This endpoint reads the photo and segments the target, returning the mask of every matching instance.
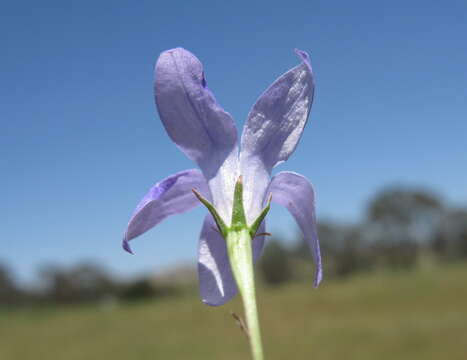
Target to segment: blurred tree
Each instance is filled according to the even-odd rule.
[[[346,276],[358,271],[367,270],[371,265],[371,259],[368,253],[367,245],[365,244],[361,226],[357,225],[345,225],[329,221],[320,221],[318,224],[318,232],[323,260],[324,272],[327,278],[335,276]],[[295,256],[311,258],[310,252],[308,246],[304,241],[300,241],[294,252]]]
[[[266,244],[263,255],[259,263],[259,268],[261,272],[263,280],[270,285],[276,285],[284,283],[291,280],[293,274],[290,259],[290,255],[286,248],[282,246],[280,242],[275,239],[269,239]]]
[[[356,225],[352,226],[346,226],[341,229],[342,236],[342,241],[341,245],[338,249],[339,251],[335,254],[336,262],[335,272],[337,276],[347,276],[355,272],[360,271],[367,270],[371,268],[373,264],[373,260],[370,253],[369,254],[368,244],[365,243],[361,226]]]
[[[438,256],[444,260],[448,260],[467,259],[467,209],[453,209],[446,212],[443,217],[441,224],[432,244],[435,252]]]
[[[409,269],[415,267],[417,264],[419,252],[419,245],[414,241],[408,239],[404,240],[385,239],[379,238],[373,245],[370,252],[371,254],[373,266],[380,267],[386,267],[394,269]]]
[[[122,291],[120,292],[120,296],[123,300],[130,301],[138,301],[148,299],[152,299],[162,297],[177,295],[183,292],[181,288],[173,285],[167,284],[158,283],[154,280],[147,278],[140,278],[130,282],[125,286],[122,287]]]
[[[115,286],[114,282],[107,272],[103,268],[96,264],[90,263],[83,263],[74,267],[68,272],[68,276],[78,298],[83,301],[89,301],[96,300],[109,295],[115,292]]]
[[[0,304],[12,305],[17,303],[20,298],[20,292],[15,283],[12,275],[10,271],[6,265],[0,264]]]
[[[372,251],[377,263],[395,268],[407,268],[416,265],[419,246],[428,244],[433,240],[442,218],[444,210],[443,205],[439,199],[432,193],[416,189],[400,188],[394,187],[378,192],[368,206],[366,232],[374,241]]]
[[[430,192],[421,190],[404,188],[393,187],[384,190],[376,194],[369,204],[367,213],[369,221],[377,224],[387,229],[398,231],[417,240],[427,240],[428,236],[433,235],[435,229],[439,223],[443,213],[443,205],[439,198]]]
[[[135,301],[154,297],[157,295],[156,291],[151,282],[147,279],[139,279],[129,283],[123,290],[121,294],[122,299],[129,301]]]
[[[72,285],[69,280],[67,273],[61,268],[55,265],[48,264],[43,266],[39,270],[39,275],[42,280],[44,284],[44,296],[46,300],[50,300],[56,302],[65,302],[73,300],[73,292]]]
[[[99,266],[88,262],[79,264],[67,270],[56,266],[50,265],[44,267],[40,270],[40,274],[45,282],[45,296],[51,300],[62,303],[67,303],[89,301],[95,301],[116,292],[116,286],[106,271]]]

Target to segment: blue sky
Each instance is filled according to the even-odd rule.
[[[134,242],[135,257],[121,251],[120,239],[133,208],[152,184],[170,174],[194,166],[170,141],[157,117],[152,95],[153,66],[160,52],[181,45],[196,54],[204,64],[207,80],[221,105],[235,117],[239,130],[256,98],[275,78],[299,62],[292,50],[296,47],[310,52],[316,78],[316,95],[311,117],[298,148],[290,160],[275,170],[294,170],[308,177],[316,186],[318,217],[355,221],[362,217],[364,205],[374,192],[389,184],[401,183],[431,188],[455,204],[467,205],[467,90],[466,1],[457,1],[267,1],[98,1],[19,1],[3,3],[0,18],[2,53],[0,58],[1,234],[0,261],[7,262],[22,279],[30,279],[39,265],[49,261],[66,266],[84,258],[97,260],[117,273],[131,275],[184,262],[195,262],[197,239],[205,209],[200,209],[170,219]],[[285,210],[275,207],[270,215],[270,231],[291,238],[295,233],[294,223]]]

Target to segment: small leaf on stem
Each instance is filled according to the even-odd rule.
[[[191,189],[194,194],[203,205],[205,205],[213,217],[219,230],[219,231],[224,238],[227,236],[228,228],[220,216],[217,212],[217,211],[211,203],[199,193],[196,189]]]

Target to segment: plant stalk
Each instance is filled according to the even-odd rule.
[[[243,228],[236,231],[230,231],[226,238],[227,245],[231,267],[243,302],[250,345],[252,356],[254,360],[263,360],[263,353],[256,301],[254,278],[253,266],[252,243],[252,239],[248,229]]]

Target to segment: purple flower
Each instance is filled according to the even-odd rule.
[[[234,188],[239,175],[243,177],[243,198],[247,222],[251,223],[260,213],[270,193],[273,201],[286,207],[295,218],[312,252],[316,266],[314,285],[318,286],[322,278],[321,258],[316,228],[313,187],[305,177],[293,172],[281,172],[271,178],[272,168],[285,161],[295,150],[307,121],[313,99],[314,85],[312,70],[307,53],[295,50],[302,62],[278,78],[259,98],[249,113],[238,148],[237,133],[232,117],[220,107],[207,86],[202,65],[194,55],[181,47],[161,53],[155,67],[155,99],[160,118],[169,136],[175,143],[200,169],[191,169],[174,174],[154,185],[138,205],[128,225],[123,242],[124,249],[131,252],[128,242],[156,225],[170,215],[185,212],[201,204],[191,191],[195,188],[214,205],[222,219],[227,223],[232,212]],[[198,269],[202,301],[210,305],[222,305],[237,293],[237,287],[232,275],[224,239],[218,231],[211,215],[207,214],[200,234]],[[253,239],[253,252],[255,260],[260,256],[264,242],[264,234]],[[258,233],[265,233],[264,220]]]

